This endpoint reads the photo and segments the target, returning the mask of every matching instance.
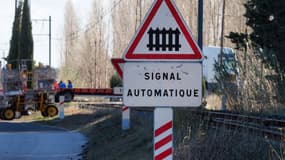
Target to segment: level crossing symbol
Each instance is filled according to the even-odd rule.
[[[174,31],[171,27],[168,31],[164,28],[161,30],[158,28],[154,30],[153,28],[150,28],[148,32],[149,38],[149,43],[147,46],[149,49],[149,51],[153,51],[155,48],[155,51],[175,51],[179,51],[181,47],[180,41],[179,37],[181,33],[177,27]],[[167,38],[168,36],[168,40]]]

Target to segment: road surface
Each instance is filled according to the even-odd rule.
[[[53,127],[44,126],[36,124],[30,123],[16,123],[0,122],[0,159],[3,160],[60,160],[80,160],[81,158],[82,146],[86,143],[86,139],[84,136],[77,132],[66,131],[66,130]]]

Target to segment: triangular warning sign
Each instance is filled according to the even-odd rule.
[[[114,67],[122,80],[123,77],[123,69],[125,62],[123,59],[111,59],[111,61]]]
[[[203,57],[201,52],[198,46],[192,37],[190,31],[175,4],[172,0],[155,0],[146,17],[144,21],[128,47],[125,52],[123,56],[126,61],[143,61],[141,60],[153,61],[157,60],[162,61],[171,61],[175,60],[188,61],[200,61]]]

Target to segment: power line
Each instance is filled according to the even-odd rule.
[[[64,38],[65,40],[69,39],[67,40],[73,40],[79,38],[81,36],[80,33],[81,32],[86,32],[84,33],[88,32],[97,25],[102,22],[103,19],[107,16],[112,13],[117,6],[119,6],[119,4],[124,0],[120,0],[116,2],[106,13],[101,16],[100,17],[97,22],[87,24],[86,26],[88,26],[85,29],[81,30],[80,29],[71,33]]]
[[[48,36],[49,38],[49,66],[51,66],[51,17],[50,15],[48,19],[34,19],[31,21],[38,22],[48,22],[49,24],[49,33],[47,34],[32,34],[35,36]]]

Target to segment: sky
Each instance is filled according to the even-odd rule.
[[[51,63],[52,67],[60,67],[60,52],[62,48],[63,30],[64,14],[65,10],[65,5],[68,0],[30,0],[31,6],[31,15],[34,38],[34,60],[37,62],[41,62],[45,65],[48,65],[49,61],[49,39],[48,35],[38,36],[38,34],[49,34],[49,25],[48,21],[34,21],[37,19],[41,19],[48,20],[49,16],[51,16],[52,22],[51,21],[52,37]],[[9,50],[9,42],[11,38],[12,28],[13,23],[14,19],[15,7],[15,0],[0,0],[0,57],[7,57]],[[93,0],[70,0],[73,1],[74,7],[77,12],[79,18],[83,29],[84,25],[88,23],[89,16]],[[108,7],[108,3],[104,6]],[[105,1],[110,3],[110,0]]]

